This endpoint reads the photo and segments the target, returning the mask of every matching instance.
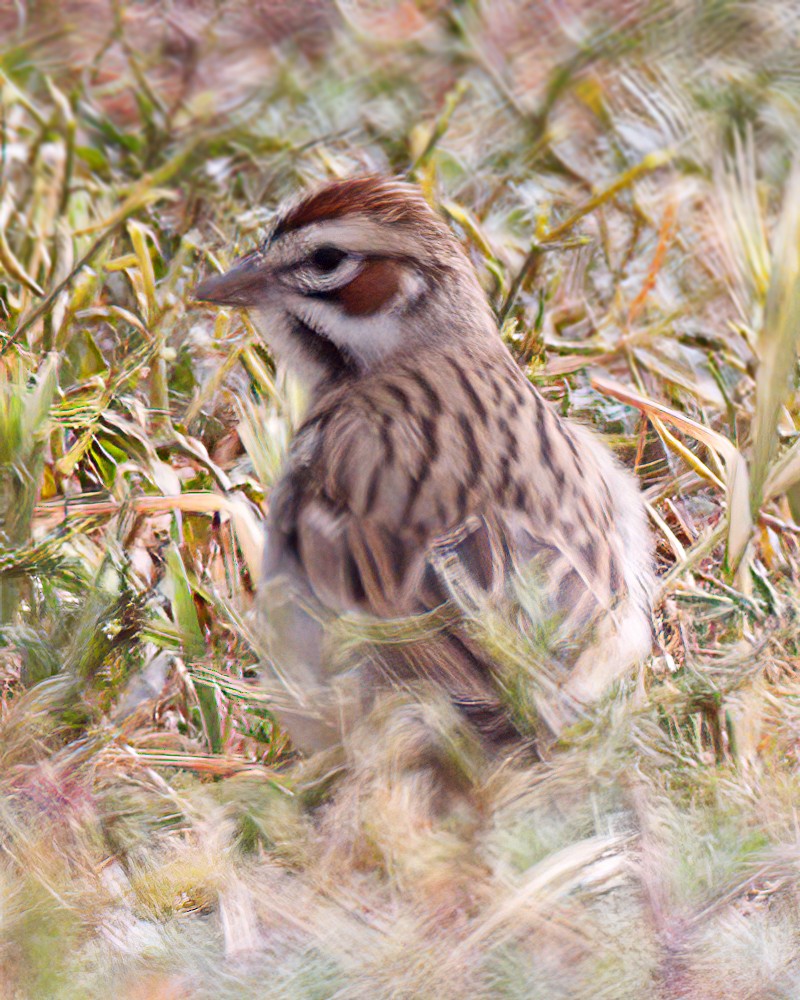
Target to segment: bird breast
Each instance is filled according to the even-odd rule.
[[[550,584],[571,601],[579,584],[606,606],[625,586],[607,472],[596,465],[592,447],[581,449],[572,429],[555,415],[511,361],[502,355],[482,360],[441,352],[405,360],[323,397],[298,438],[295,457],[285,475],[304,485],[291,492],[291,508],[282,517],[293,526],[288,533],[303,550],[297,553],[320,596],[335,609],[369,603],[365,578],[385,574],[382,607],[386,613],[407,614],[427,555],[436,540],[457,530],[469,517],[490,515],[502,525],[502,544],[517,565],[544,558],[552,575],[558,560],[558,576]],[[362,579],[348,589],[341,581],[360,567]],[[369,540],[381,554],[380,567],[368,555]],[[371,565],[354,568],[357,553]]]

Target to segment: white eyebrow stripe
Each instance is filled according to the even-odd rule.
[[[419,257],[418,239],[400,224],[387,227],[386,223],[378,223],[366,216],[352,215],[345,218],[312,223],[295,232],[279,238],[275,245],[283,244],[287,247],[300,247],[307,254],[322,245],[330,244],[349,252],[366,256],[383,254]]]

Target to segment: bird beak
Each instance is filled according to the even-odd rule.
[[[196,299],[220,305],[239,306],[251,306],[257,303],[263,296],[267,282],[268,270],[260,250],[255,250],[237,261],[229,271],[208,277],[195,288],[194,295]]]

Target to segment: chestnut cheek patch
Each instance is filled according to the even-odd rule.
[[[401,279],[400,267],[392,260],[377,260],[368,263],[351,282],[339,289],[336,296],[345,313],[353,318],[374,315],[393,298],[400,289]]]

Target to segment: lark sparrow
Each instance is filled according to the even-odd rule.
[[[281,212],[267,239],[226,273],[208,278],[195,291],[199,300],[248,308],[277,360],[299,375],[310,391],[310,408],[271,496],[262,589],[274,654],[296,699],[277,713],[299,747],[310,751],[328,745],[364,709],[376,685],[429,682],[441,687],[487,740],[502,744],[518,735],[504,701],[502,665],[475,636],[474,621],[486,609],[518,622],[532,606],[525,593],[557,624],[548,653],[561,687],[543,711],[553,730],[642,656],[650,646],[651,548],[642,501],[633,479],[592,434],[558,416],[534,389],[507,350],[475,273],[459,242],[414,186],[370,175],[330,183]],[[359,668],[337,673],[325,623],[343,614],[386,622],[439,608],[442,613],[423,618],[413,639],[393,637],[389,626]]]

